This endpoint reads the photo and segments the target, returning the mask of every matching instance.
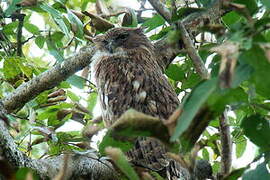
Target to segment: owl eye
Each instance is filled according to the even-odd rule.
[[[123,34],[121,34],[115,38],[117,39],[115,40],[123,40],[128,39],[126,38],[130,35],[127,33]]]
[[[107,40],[103,40],[102,43],[104,44],[108,44],[108,41]]]

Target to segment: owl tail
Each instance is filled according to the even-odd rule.
[[[164,145],[158,140],[153,138],[145,137],[139,137],[136,141],[134,148],[133,148],[126,153],[127,156],[130,162],[136,166],[142,167],[156,172],[161,176],[169,180],[175,180],[179,179],[184,180],[191,180],[190,175],[187,169],[183,168],[178,162],[173,159],[169,158],[166,154],[167,152]]]

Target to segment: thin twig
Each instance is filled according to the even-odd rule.
[[[22,45],[26,43],[37,36],[34,35],[30,37],[21,43],[23,44]]]
[[[66,48],[70,47],[75,38],[74,34],[73,36],[63,48],[62,46],[62,50],[66,49]]]
[[[114,16],[118,16],[122,14],[127,13],[126,11],[120,11],[120,12],[109,14],[107,15],[105,14],[99,15],[103,18],[108,18]]]
[[[134,11],[139,13],[145,11],[153,11],[155,9],[151,8],[145,8],[137,10]]]

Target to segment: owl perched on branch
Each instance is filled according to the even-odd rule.
[[[179,101],[176,94],[163,74],[162,69],[157,59],[155,50],[153,46],[146,36],[145,36],[140,28],[123,28],[113,28],[103,35],[98,35],[94,40],[97,50],[92,60],[92,71],[98,90],[99,98],[102,110],[102,115],[106,125],[109,127],[126,111],[131,108],[143,113],[165,120],[170,116],[179,105]],[[155,146],[162,145],[148,139],[144,142],[150,142],[149,146],[144,144],[142,139],[136,144],[139,144],[138,149],[130,153],[134,160],[133,159],[134,164],[140,165],[153,170],[157,170],[170,169],[170,163],[161,163],[160,158],[166,158],[162,155],[166,152],[162,150],[159,155],[155,150],[154,152]],[[149,159],[144,161],[143,166],[137,158],[144,157],[149,153],[151,154]],[[145,149],[148,147],[148,153],[144,150],[140,150],[140,148]]]

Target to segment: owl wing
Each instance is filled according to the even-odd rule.
[[[104,120],[108,126],[112,125],[125,111],[131,108],[143,113],[164,119],[168,118],[178,106],[179,102],[176,94],[162,73],[157,64],[151,63],[150,59],[145,59],[142,55],[140,60],[138,57],[110,57],[104,57],[101,63],[97,64],[96,73],[97,85],[99,90],[99,94]],[[134,148],[127,152],[129,159],[133,164],[147,168],[158,172],[167,178],[172,179],[183,176],[184,170],[177,162],[167,157],[165,147],[158,141],[152,138],[138,138],[138,139]],[[139,61],[143,59],[145,61]]]
[[[104,119],[109,126],[126,111],[131,108],[143,113],[164,119],[168,118],[178,106],[179,102],[176,94],[157,65],[156,67],[152,65],[154,64],[142,63],[135,58],[137,57],[108,57],[103,59],[97,69],[99,93]]]

